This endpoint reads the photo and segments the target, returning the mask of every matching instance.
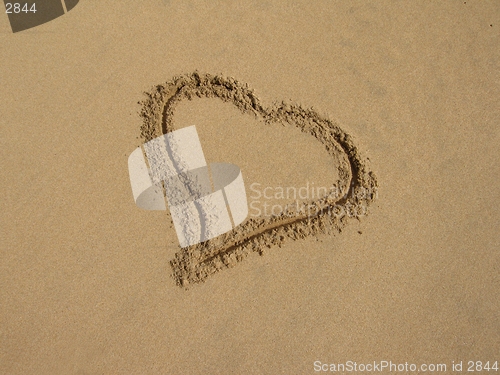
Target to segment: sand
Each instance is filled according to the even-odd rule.
[[[68,13],[35,28],[12,34],[6,15],[0,17],[1,136],[0,311],[0,374],[310,374],[321,364],[390,362],[398,364],[447,364],[447,374],[462,360],[464,372],[470,361],[500,361],[500,333],[499,176],[499,6],[497,1],[368,1],[219,2],[207,1],[95,2],[82,0]],[[195,124],[208,161],[233,163],[241,168],[250,204],[295,205],[294,197],[279,198],[280,187],[377,187],[375,195],[325,198],[325,192],[299,200],[299,205],[316,204],[322,208],[308,221],[302,216],[249,215],[246,223],[219,239],[181,250],[167,211],[144,211],[134,204],[126,163],[131,152],[150,137]],[[349,201],[368,206],[367,211],[341,218],[324,214],[332,205],[345,206]],[[251,185],[274,192],[270,199],[258,198]]]

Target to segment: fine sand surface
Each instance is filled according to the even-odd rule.
[[[314,362],[329,363],[388,361],[398,364],[446,364],[450,374],[453,363],[473,361],[500,362],[499,146],[500,4],[496,1],[346,1],[232,2],[156,0],[146,2],[81,0],[72,11],[42,26],[12,34],[6,15],[0,17],[1,208],[0,265],[0,374],[315,374]],[[131,151],[154,136],[195,124],[208,162],[231,162],[241,168],[251,210],[245,223],[228,234],[181,250],[168,211],[143,211],[134,204],[126,163]],[[264,203],[272,207],[320,207],[312,217],[263,215]],[[329,207],[355,207],[350,216],[325,215]],[[279,196],[287,188],[305,188],[306,196]],[[349,194],[326,196],[323,188],[349,190]],[[358,186],[370,194],[350,194]]]

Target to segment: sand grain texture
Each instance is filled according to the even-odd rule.
[[[93,374],[314,374],[314,360],[323,363],[389,361],[396,363],[446,363],[450,374],[452,361],[500,361],[500,204],[500,119],[498,73],[500,69],[500,3],[495,0],[260,1],[164,0],[139,1],[82,0],[68,13],[39,27],[12,34],[6,14],[0,14],[0,281],[0,375]],[[208,162],[228,162],[240,166],[246,186],[256,181],[263,186],[303,186],[308,181],[321,185],[356,180],[351,157],[338,135],[350,134],[367,172],[374,170],[379,186],[367,218],[348,220],[340,235],[300,233],[292,226],[289,233],[300,238],[267,248],[267,238],[254,249],[252,239],[241,255],[250,254],[243,262],[222,256],[214,242],[214,260],[181,251],[167,212],[139,210],[133,199],[127,168],[128,155],[146,140],[140,134],[143,121],[137,115],[144,90],[151,94],[150,123],[143,130],[146,137],[195,124]],[[170,107],[163,105],[185,84],[186,96],[181,91]],[[170,260],[181,266],[173,280]],[[175,281],[185,280],[190,289],[180,288]],[[324,225],[335,234],[337,222]],[[248,223],[248,234],[260,226]]]

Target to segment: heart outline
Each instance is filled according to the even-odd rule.
[[[305,215],[288,218],[283,214],[266,218],[250,218],[233,230],[218,237],[180,250],[171,262],[172,275],[177,285],[186,288],[191,284],[202,282],[208,277],[225,268],[232,267],[252,252],[263,254],[264,249],[276,245],[280,246],[288,238],[294,240],[321,233],[340,233],[350,218],[360,219],[358,208],[363,207],[365,211],[376,197],[378,184],[375,174],[367,168],[366,161],[362,158],[350,135],[344,131],[334,122],[320,115],[312,109],[304,109],[298,105],[283,103],[275,103],[267,108],[262,105],[253,91],[233,78],[226,78],[220,75],[194,73],[177,76],[145,93],[146,99],[138,103],[143,106],[139,114],[143,121],[141,128],[141,136],[145,142],[174,130],[172,121],[176,105],[181,101],[196,98],[215,98],[234,104],[243,114],[252,114],[263,119],[267,123],[281,123],[294,125],[318,139],[337,163],[340,179],[332,185],[344,193],[335,199],[328,195],[310,202],[302,203],[317,208],[315,216]],[[353,215],[332,216],[331,209],[341,207]],[[362,189],[364,194],[353,193]],[[349,197],[349,189],[353,194]]]

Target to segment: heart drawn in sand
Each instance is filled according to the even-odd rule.
[[[171,262],[172,274],[177,284],[183,287],[203,281],[209,276],[223,269],[234,266],[252,252],[263,253],[264,249],[276,245],[280,246],[287,239],[295,240],[322,233],[338,234],[349,221],[366,215],[368,206],[374,201],[377,191],[377,178],[368,168],[355,146],[351,137],[332,121],[321,116],[312,109],[305,109],[297,105],[278,103],[266,108],[248,87],[232,78],[196,73],[179,76],[163,84],[155,86],[141,103],[142,107],[140,114],[143,120],[141,135],[144,141],[148,142],[163,135],[178,130],[173,128],[173,116],[178,103],[196,98],[215,98],[232,104],[244,114],[249,114],[259,118],[269,124],[285,124],[297,127],[303,132],[311,135],[325,148],[338,170],[338,181],[332,181],[332,189],[322,197],[302,203],[302,206],[287,206],[281,214],[268,217],[247,218],[243,223],[232,230],[219,236],[197,244],[180,249]]]

